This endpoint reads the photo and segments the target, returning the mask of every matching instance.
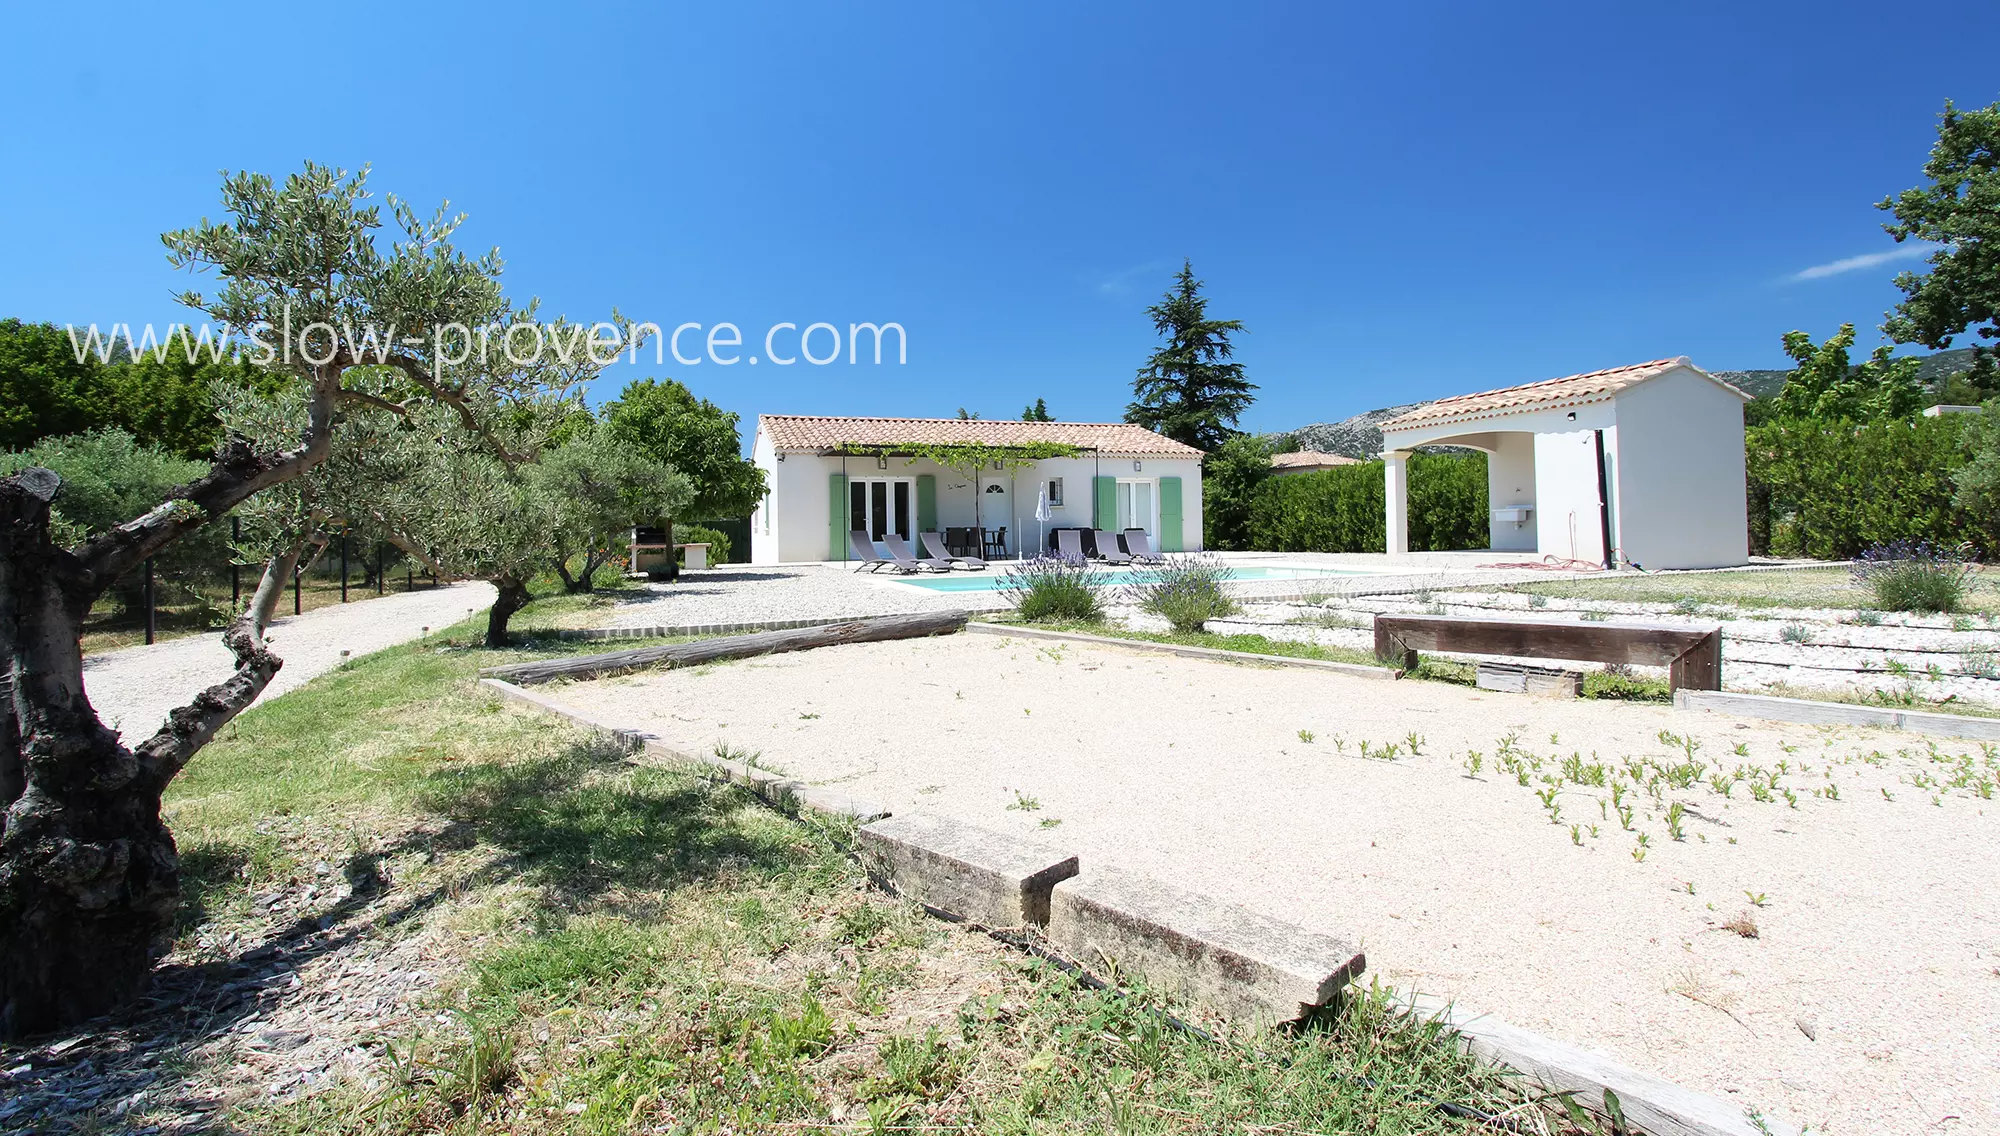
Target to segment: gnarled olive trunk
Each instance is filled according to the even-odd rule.
[[[148,740],[129,748],[100,722],[84,691],[79,629],[104,585],[84,560],[51,544],[48,507],[60,483],[53,473],[37,468],[0,482],[0,638],[11,688],[0,769],[0,1036],[19,1037],[70,1026],[111,1009],[144,991],[157,946],[171,922],[179,899],[179,866],[174,840],[159,818],[163,788],[217,729],[257,697],[281,664],[261,643],[274,588],[265,608],[248,611],[224,635],[239,664],[232,678],[203,692]]]
[[[511,617],[530,602],[531,597],[525,581],[510,578],[501,578],[493,581],[496,588],[496,597],[489,612],[485,643],[487,647],[502,648],[508,646],[508,624]]]

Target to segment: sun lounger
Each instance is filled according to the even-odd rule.
[[[864,530],[850,530],[848,536],[851,550],[860,563],[854,571],[860,571],[865,568],[872,573],[884,567],[894,568],[903,572],[913,572],[918,570],[914,563],[905,567],[892,560],[884,558],[875,549],[872,541]]]
[[[947,560],[934,557],[917,557],[907,543],[898,534],[888,533],[881,540],[893,562],[907,571],[924,570],[939,572],[949,572],[952,564]]]
[[[923,549],[934,559],[938,559],[957,564],[973,570],[985,569],[989,566],[987,561],[975,556],[964,556],[951,554],[940,534],[934,531],[919,533],[919,542]]]
[[[1062,559],[1078,563],[1084,562],[1087,558],[1083,550],[1080,531],[1073,529],[1064,529],[1056,531],[1057,550],[1058,556]]]
[[[1164,558],[1152,550],[1149,536],[1144,529],[1132,528],[1124,531],[1125,545],[1133,560],[1143,564],[1155,564],[1164,563]]]
[[[1104,530],[1094,530],[1094,534],[1097,551],[1100,557],[1109,563],[1116,565],[1128,565],[1134,562],[1134,557],[1128,554],[1120,548],[1117,534]]]

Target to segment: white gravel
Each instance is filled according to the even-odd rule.
[[[624,628],[819,618],[840,618],[940,610],[1002,610],[1010,605],[998,591],[937,592],[905,583],[890,571],[860,572],[838,564],[756,566],[731,564],[715,569],[684,573],[678,583],[646,583],[644,598],[610,608],[598,626]],[[1245,597],[1294,597],[1305,592],[1348,595],[1451,581],[1453,585],[1551,578],[1551,573],[1484,570],[1467,554],[1418,554],[1396,574],[1381,571],[1389,562],[1379,555],[1220,553],[1229,564],[1368,570],[1372,574],[1232,583],[1232,592]],[[955,577],[1004,575],[1012,562],[996,562],[982,573],[952,572]]]
[[[997,593],[943,594],[897,584],[886,574],[872,576],[820,565],[749,566],[730,565],[715,569],[683,573],[678,583],[646,583],[646,598],[617,605],[600,625],[621,628],[861,616],[1005,606]]]
[[[718,743],[760,752],[766,765],[907,811],[931,811],[1063,842],[1091,861],[1129,867],[1364,943],[1374,977],[1442,996],[1782,1118],[1832,1133],[2000,1132],[2000,913],[1991,902],[2000,853],[1994,808],[1971,779],[1948,788],[1962,758],[1990,790],[2000,759],[1959,744],[1933,751],[1903,735],[1756,724],[1644,705],[1543,701],[1429,683],[1380,683],[1301,669],[1240,666],[1101,648],[966,636],[853,646],[563,687],[562,699],[701,752]],[[1536,795],[1563,760],[1686,759],[1662,729],[1696,738],[1706,772],[1787,762],[1779,784],[1797,800],[1752,801],[1746,782],[1624,794],[1649,842],[1642,862],[1602,789],[1561,785],[1555,824]],[[1496,766],[1506,736],[1542,763],[1525,787]],[[1676,800],[1686,808],[1684,842],[1670,837],[1664,812]],[[1740,914],[1755,919],[1756,939],[1721,928]],[[1393,760],[1360,757],[1361,743],[1399,748]],[[1466,775],[1467,751],[1481,751],[1480,776]]]
[[[419,637],[424,626],[440,630],[490,606],[496,593],[489,583],[465,583],[331,606],[276,620],[267,634],[284,665],[257,701],[272,699],[340,665],[343,650],[356,657]],[[121,731],[125,744],[135,744],[159,728],[171,710],[187,703],[199,692],[233,673],[233,661],[218,632],[88,656],[84,660],[85,691],[105,724]]]

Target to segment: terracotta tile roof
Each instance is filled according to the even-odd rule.
[[[1121,423],[1033,422],[1026,421],[766,415],[759,417],[759,431],[769,437],[777,450],[787,452],[824,452],[842,445],[891,446],[902,444],[980,444],[1061,443],[1106,454],[1200,459],[1203,452],[1136,425]]]
[[[1271,459],[1272,468],[1279,470],[1306,469],[1358,463],[1359,459],[1343,455],[1314,451],[1298,451],[1294,452],[1275,454]]]
[[[1597,401],[1678,367],[1688,367],[1706,376],[1684,356],[1540,381],[1502,389],[1451,397],[1432,402],[1381,423],[1385,431],[1443,421],[1494,417],[1519,411]],[[1712,380],[1728,389],[1736,390],[1720,380]]]

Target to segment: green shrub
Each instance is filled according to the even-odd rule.
[[[1271,551],[1376,552],[1385,551],[1385,482],[1382,462],[1374,461],[1308,473],[1273,476],[1258,487],[1251,501],[1247,526],[1249,547]],[[1473,453],[1412,454],[1409,473],[1410,549],[1436,551],[1488,547],[1491,539],[1485,454]]]
[[[676,544],[705,543],[710,545],[707,563],[711,566],[729,562],[731,547],[730,537],[724,532],[701,525],[677,525],[674,530],[674,540]]]
[[[1664,702],[1671,702],[1671,694],[1666,680],[1657,678],[1641,678],[1619,671],[1606,670],[1584,673],[1582,696],[1590,699]]]
[[[1206,621],[1234,613],[1238,608],[1224,587],[1229,571],[1220,558],[1208,553],[1166,558],[1163,564],[1150,570],[1127,591],[1129,600],[1147,612],[1167,620],[1176,632],[1187,634],[1204,630]]]
[[[141,443],[121,429],[105,429],[42,440],[26,450],[0,454],[0,478],[34,466],[52,469],[63,481],[52,508],[51,536],[59,546],[72,546],[140,516],[163,502],[171,490],[208,473],[209,463],[178,457]],[[160,587],[226,574],[228,523],[211,523],[170,544],[155,560]],[[112,594],[128,609],[139,607],[143,574],[135,571],[119,581]]]
[[[1920,613],[1948,613],[1960,610],[1967,592],[1974,586],[1976,569],[1970,544],[1942,547],[1922,541],[1903,540],[1872,547],[1863,553],[1853,571],[1856,578],[1872,590],[1878,609]]]
[[[1461,453],[1413,454],[1409,465],[1409,496],[1408,513],[1411,550],[1416,551],[1445,551],[1490,548],[1491,538],[1487,457],[1483,452],[1469,451]]]
[[[1995,517],[1955,501],[1959,487],[1955,475],[1970,459],[1963,414],[1933,418],[1893,419],[1864,424],[1807,420],[1776,421],[1750,429],[1746,434],[1752,552],[1833,560],[1852,559],[1872,545],[1908,540],[1951,546],[1969,538],[1982,555],[1995,553]]]
[[[1103,612],[1098,590],[1108,584],[1108,578],[1084,561],[1074,561],[1053,555],[1037,557],[1008,568],[1001,578],[999,590],[1016,608],[1021,618],[1034,622],[1095,622],[1101,619]]]

